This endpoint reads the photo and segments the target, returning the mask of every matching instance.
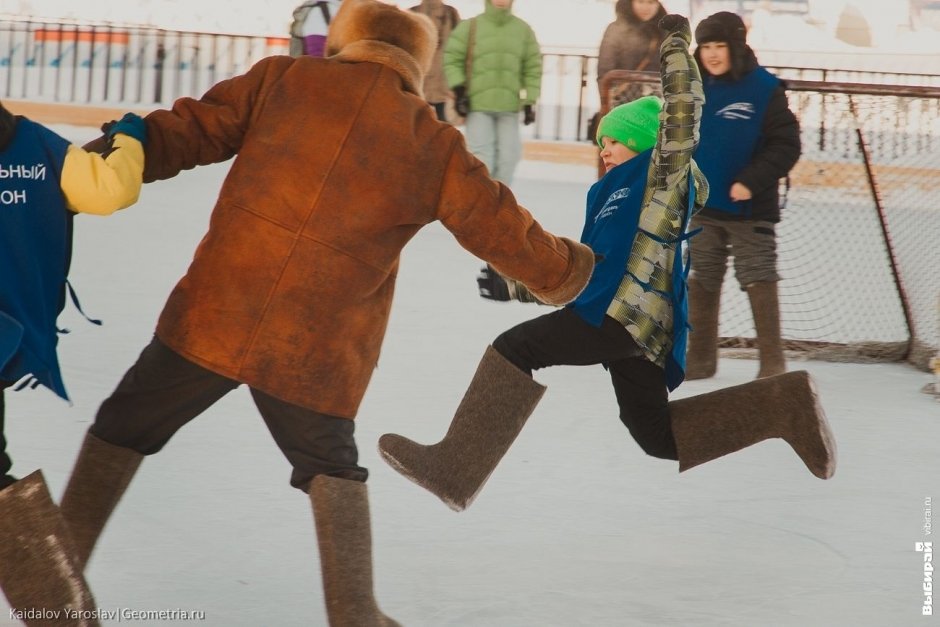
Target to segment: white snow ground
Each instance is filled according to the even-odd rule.
[[[680,475],[674,463],[646,458],[621,424],[606,374],[600,367],[553,369],[536,375],[550,390],[473,507],[458,515],[381,462],[374,448],[379,435],[392,430],[429,443],[442,435],[487,343],[510,325],[544,312],[534,305],[492,303],[478,298],[474,279],[479,263],[437,225],[421,232],[405,251],[385,349],[357,421],[361,460],[370,470],[377,597],[388,614],[409,627],[892,626],[935,624],[936,617],[922,617],[924,562],[914,542],[929,540],[927,499],[940,497],[940,404],[918,391],[931,377],[904,365],[793,363],[814,374],[839,445],[839,467],[832,481],[816,480],[782,441],[767,442]],[[288,485],[289,470],[242,387],[182,430],[159,455],[146,459],[103,535],[86,574],[102,611],[196,610],[211,627],[326,625],[312,515],[306,497]],[[75,404],[70,407],[45,390],[7,394],[7,428],[16,471],[22,476],[40,466],[58,500],[83,436],[99,405],[149,339],[163,300],[190,260],[227,167],[223,164],[181,174],[174,180],[146,186],[139,204],[111,218],[79,217],[72,276],[87,314],[104,319],[104,327],[91,327],[69,308],[59,321],[74,331],[59,342],[65,379]],[[524,162],[516,186],[518,196],[550,230],[576,237],[593,168]],[[716,379],[683,384],[676,398],[748,381],[757,369],[754,361],[722,359]],[[55,127],[76,142],[94,136],[88,128]],[[122,619],[103,624],[169,625],[184,622]],[[1,604],[0,625],[17,624]]]

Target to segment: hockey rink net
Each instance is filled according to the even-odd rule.
[[[940,88],[792,80],[787,81],[789,104],[801,123],[802,156],[787,180],[781,181],[782,221],[777,225],[782,333],[786,349],[814,359],[857,362],[905,360],[926,371],[940,351]],[[719,334],[722,348],[752,349],[756,343],[748,298],[738,284],[731,267],[723,284]],[[644,73],[616,71],[604,76],[605,93],[613,93],[626,82],[650,82],[658,77]]]

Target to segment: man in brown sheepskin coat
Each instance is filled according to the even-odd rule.
[[[235,158],[212,213],[210,225],[186,273],[172,292],[158,321],[155,337],[100,409],[85,439],[61,505],[85,564],[104,526],[144,456],[159,452],[176,431],[233,389],[245,383],[274,438],[293,467],[291,484],[309,495],[313,507],[330,626],[357,627],[398,625],[380,611],[373,595],[370,527],[365,468],[359,466],[353,421],[377,361],[388,320],[401,250],[421,227],[438,220],[463,247],[524,284],[544,302],[562,304],[575,298],[591,276],[595,258],[588,247],[547,233],[466,148],[459,130],[438,120],[421,93],[422,80],[435,53],[436,33],[427,17],[373,0],[345,0],[330,26],[326,58],[280,56],[263,59],[243,75],[219,83],[199,99],[184,98],[145,117],[148,136],[144,181],[167,179],[186,169]]]

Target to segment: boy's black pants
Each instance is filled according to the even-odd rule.
[[[510,362],[528,374],[537,369],[560,365],[583,366],[601,364],[609,371],[620,410],[620,419],[643,450],[651,456],[673,460],[677,459],[676,445],[672,432],[664,370],[648,360],[625,327],[606,315],[600,327],[590,325],[569,308],[564,308],[520,324],[501,334],[493,343],[493,347]]]
[[[9,474],[12,467],[12,461],[7,452],[7,441],[5,437],[5,413],[4,390],[12,384],[11,382],[0,381],[0,490],[16,481],[13,476]]]

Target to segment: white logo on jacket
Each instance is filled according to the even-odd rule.
[[[607,200],[604,205],[595,218],[595,223],[599,220],[610,216],[619,208],[619,204],[613,204],[617,201],[628,197],[630,193],[630,188],[622,188],[612,193]]]
[[[752,103],[744,102],[739,102],[730,104],[717,111],[715,115],[727,119],[734,119],[747,120],[752,118],[755,113],[755,108]]]

